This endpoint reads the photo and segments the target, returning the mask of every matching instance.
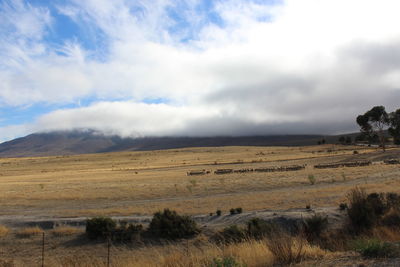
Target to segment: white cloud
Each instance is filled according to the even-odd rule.
[[[274,133],[285,131],[289,133],[332,132],[354,130],[354,117],[374,105],[384,104],[390,109],[398,108],[400,81],[400,59],[399,55],[400,29],[399,2],[394,0],[288,0],[279,5],[271,6],[237,0],[217,2],[214,10],[221,17],[222,25],[206,23],[204,16],[196,11],[197,1],[186,1],[183,16],[197,31],[168,32],[169,28],[177,25],[165,9],[176,7],[176,2],[163,0],[131,2],[120,0],[116,1],[75,1],[67,6],[60,6],[58,10],[95,34],[100,32],[107,45],[105,60],[98,60],[92,56],[93,51],[86,50],[76,42],[67,42],[62,49],[62,55],[56,53],[41,39],[46,32],[46,25],[52,25],[48,10],[35,8],[18,2],[15,17],[29,9],[33,28],[18,26],[20,38],[35,44],[26,53],[24,45],[16,47],[6,58],[8,63],[0,67],[0,102],[4,105],[23,105],[35,103],[70,103],[83,98],[96,98],[104,101],[85,108],[56,111],[38,118],[34,129],[48,129],[93,128],[124,135],[229,134]],[[150,98],[161,98],[169,100],[165,105],[150,105],[139,102]],[[9,47],[14,40],[3,40],[2,45]],[[186,36],[192,38],[185,42],[179,41]],[[6,10],[8,15],[15,11]],[[115,99],[129,99],[122,102]]]

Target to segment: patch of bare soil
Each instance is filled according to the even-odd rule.
[[[197,215],[193,216],[195,221],[204,228],[217,229],[225,227],[229,225],[238,224],[246,224],[251,218],[258,218],[275,223],[290,230],[295,230],[305,218],[318,214],[322,216],[327,216],[331,228],[340,227],[344,220],[346,213],[334,207],[322,207],[324,208],[305,209],[271,210],[261,210],[248,212],[244,212],[239,214],[222,214],[220,217],[215,214],[201,215]],[[13,216],[0,216],[0,224],[5,225],[11,228],[38,226],[44,229],[52,229],[58,226],[66,225],[80,227],[84,227],[87,217],[54,218],[39,216],[22,216],[17,215]],[[136,215],[134,216],[112,216],[114,220],[147,225],[151,220],[152,216],[142,215]]]

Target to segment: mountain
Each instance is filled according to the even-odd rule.
[[[118,136],[107,136],[91,131],[80,132],[78,131],[70,131],[66,132],[37,133],[0,144],[0,157],[16,157],[39,156],[69,155],[76,154],[95,153],[121,151],[150,150],[155,150],[190,147],[240,146],[290,146],[313,145],[324,138],[330,143],[337,141],[337,136],[330,136],[324,137],[320,135],[285,135],[263,136],[254,136],[232,137],[225,136],[215,137],[157,137],[135,138],[122,138]]]

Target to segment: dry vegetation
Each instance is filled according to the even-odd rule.
[[[170,208],[188,214],[213,213],[216,209],[227,210],[233,206],[241,206],[248,210],[304,207],[307,202],[315,206],[329,206],[336,205],[344,199],[345,192],[356,185],[361,185],[381,191],[387,191],[399,187],[398,166],[381,164],[362,167],[330,169],[314,169],[310,165],[333,162],[353,158],[353,149],[358,149],[359,156],[379,153],[374,149],[327,145],[310,147],[244,147],[196,148],[160,151],[111,153],[71,156],[28,158],[0,158],[0,202],[2,206],[0,215],[16,215],[20,214],[41,215],[45,209],[48,216],[81,216],[150,214],[164,208]],[[252,168],[268,166],[284,166],[294,164],[309,164],[305,170],[291,172],[269,173],[238,173],[223,175],[186,176],[187,171],[199,169],[215,170],[221,168]],[[310,174],[314,176],[317,182],[311,187],[308,178]]]
[[[148,215],[165,208],[170,208],[182,214],[204,214],[215,213],[219,208],[226,215],[230,208],[242,207],[246,211],[266,209],[283,210],[290,208],[321,207],[336,207],[346,200],[346,194],[353,188],[361,185],[368,192],[400,192],[399,165],[386,165],[381,161],[386,157],[399,157],[400,149],[389,149],[385,154],[375,149],[346,146],[325,145],[309,147],[244,147],[198,148],[144,152],[128,152],[70,156],[27,158],[0,158],[0,223],[6,225],[24,218],[39,218],[47,220],[57,217],[72,217],[106,215],[110,216],[139,214]],[[350,262],[366,263],[355,253],[329,252],[325,246],[328,242],[335,251],[348,250],[347,243],[338,236],[329,236],[320,244],[309,243],[302,237],[285,237],[280,240],[249,240],[245,242],[218,245],[203,234],[186,242],[159,244],[115,245],[111,247],[111,266],[224,266],[219,263],[232,261],[237,264],[228,266],[271,266],[277,262],[297,262],[301,266],[324,266],[331,262],[330,266],[342,266]],[[46,266],[106,266],[107,244],[88,241],[82,235],[84,229],[67,226],[61,226],[51,230],[46,230]],[[35,266],[40,264],[41,254],[41,234],[43,230],[37,227],[11,230],[4,226],[0,226],[0,266]],[[231,168],[236,169],[296,165],[308,164],[306,168],[301,171],[236,173],[221,175],[213,174],[216,169]],[[328,169],[314,169],[312,165],[352,160],[374,160],[371,166]],[[380,226],[373,229],[367,236],[393,242],[400,240],[399,231]],[[208,175],[196,176],[187,176],[188,170],[210,170]],[[357,148],[358,154],[352,153]]]
[[[59,226],[61,227],[57,227],[52,230],[51,229],[51,234],[56,237],[70,236],[78,234],[78,233],[82,233],[82,230],[79,229],[75,227],[67,226]]]
[[[19,230],[16,232],[16,236],[20,238],[29,238],[34,236],[38,236],[42,234],[43,232],[44,231],[40,228],[38,227],[26,227],[28,228],[23,228]]]
[[[10,231],[6,226],[0,225],[0,237],[2,237],[6,236],[9,232]]]
[[[201,236],[187,243],[172,244],[161,246],[151,246],[136,248],[121,246],[111,246],[111,265],[120,267],[141,266],[139,267],[156,266],[175,267],[198,266],[218,266],[213,263],[225,260],[232,260],[238,264],[245,264],[249,267],[264,266],[271,266],[279,259],[271,251],[268,243],[264,240],[258,241],[250,240],[246,242],[219,246],[209,242],[202,236]],[[103,244],[91,244],[90,248],[87,246],[66,247],[58,244],[59,240],[48,241],[46,245],[52,249],[46,249],[46,266],[62,267],[79,266],[88,266],[101,267],[106,266],[107,247]],[[8,256],[4,257],[4,261],[12,262],[17,267],[26,266],[26,264],[39,265],[40,261],[40,246],[24,253],[31,254],[28,262],[27,257],[16,257],[12,258]],[[319,259],[331,253],[309,244],[303,241],[301,260],[313,259],[311,260]],[[299,248],[297,243],[290,243],[290,249],[296,252]],[[278,257],[288,257],[286,250]],[[34,244],[35,240],[30,241]]]

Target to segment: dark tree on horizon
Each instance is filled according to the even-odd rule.
[[[390,127],[388,130],[389,132],[393,137],[394,144],[400,145],[400,109],[398,109],[395,111],[390,113],[389,115]]]
[[[374,136],[378,135],[381,147],[385,152],[385,139],[384,132],[385,128],[390,125],[389,115],[386,111],[384,106],[376,106],[362,115],[359,115],[356,120],[360,127],[360,131],[366,136],[369,141],[373,140]]]

